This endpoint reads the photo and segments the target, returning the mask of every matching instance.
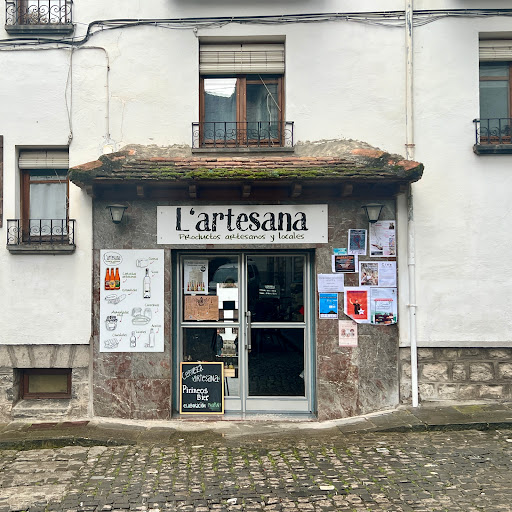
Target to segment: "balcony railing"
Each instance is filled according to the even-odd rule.
[[[75,245],[74,239],[75,229],[75,220],[69,219],[30,219],[25,227],[21,219],[9,219],[7,222],[7,245],[12,246],[26,244],[64,244]]]
[[[490,118],[488,119],[474,119],[475,131],[476,145],[507,145],[512,144],[512,118]]]
[[[21,26],[43,25],[55,27],[61,25],[68,25],[72,23],[72,6],[73,0],[6,0],[6,26]]]
[[[192,123],[192,149],[210,148],[292,148],[294,143],[293,136],[294,123],[287,121],[283,122],[196,122]]]

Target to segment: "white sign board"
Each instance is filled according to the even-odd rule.
[[[328,243],[328,205],[220,205],[218,206],[157,206],[157,243],[162,244],[244,244],[287,244]]]
[[[100,268],[100,352],[164,352],[164,250],[102,250]]]

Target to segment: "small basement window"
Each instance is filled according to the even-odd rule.
[[[71,369],[23,369],[22,392],[22,399],[53,398],[71,398]]]

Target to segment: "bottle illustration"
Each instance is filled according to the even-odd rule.
[[[151,298],[151,280],[149,274],[149,269],[146,268],[145,275],[143,279],[143,298]]]
[[[130,347],[132,348],[136,347],[136,338],[135,333],[133,330],[130,339]]]
[[[111,268],[110,271],[110,288],[111,290],[115,290],[116,289],[116,285],[114,268]]]
[[[120,279],[119,268],[116,268],[115,273],[115,278],[114,276],[115,284],[115,289],[118,290],[120,289]]]
[[[149,341],[148,345],[150,348],[154,348],[155,346],[155,335],[154,330],[155,329],[151,328],[149,334]]]
[[[109,268],[106,269],[105,282],[105,290],[110,290],[110,272]]]

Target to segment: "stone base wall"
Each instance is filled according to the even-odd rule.
[[[0,422],[10,421],[16,418],[16,410],[20,408],[20,415],[27,416],[27,409],[23,407],[26,401],[29,410],[38,418],[55,416],[57,410],[63,419],[68,419],[88,416],[90,403],[89,376],[89,345],[0,345]],[[30,368],[72,368],[72,397],[68,400],[53,399],[37,400],[21,400],[21,378],[22,370]]]
[[[454,400],[458,401],[491,399],[496,400],[512,400],[512,348],[419,348],[418,353],[418,373],[419,395],[420,401],[433,401]],[[411,379],[410,348],[401,348],[400,353],[400,403],[411,403]]]

